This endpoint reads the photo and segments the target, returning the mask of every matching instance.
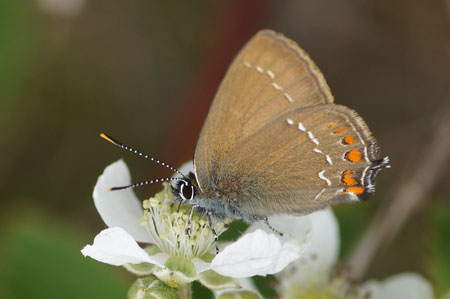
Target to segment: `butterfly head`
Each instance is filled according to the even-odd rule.
[[[176,182],[175,186],[172,186],[172,190],[176,197],[181,201],[185,203],[189,203],[193,200],[195,195],[196,195],[196,190],[189,177],[186,176],[181,179],[177,181]]]
[[[199,192],[199,188],[196,182],[195,176],[191,171],[188,175],[184,175],[176,180],[172,185],[172,191],[176,199],[180,201],[181,203],[186,204],[192,205],[199,204],[198,199]]]

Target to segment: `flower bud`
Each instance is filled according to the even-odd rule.
[[[153,276],[149,276],[137,279],[132,285],[128,291],[127,299],[161,299],[165,298],[170,299],[177,299],[177,291],[164,283]]]
[[[159,279],[171,287],[176,288],[192,282],[197,279],[197,273],[194,265],[188,258],[177,256],[175,256],[168,259],[165,264],[166,268],[157,270],[153,274],[159,278]]]

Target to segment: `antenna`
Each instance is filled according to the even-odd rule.
[[[123,144],[117,140],[108,135],[104,133],[100,133],[100,137],[121,148],[127,150],[131,152],[139,155],[156,163],[166,167],[175,172],[179,174],[183,177],[185,176],[185,175],[175,168],[165,163],[147,155],[135,149],[129,147]],[[147,185],[148,184],[149,184],[154,181],[148,181]],[[138,185],[141,183],[138,183],[134,185]],[[156,183],[159,180],[155,180]],[[145,184],[141,184],[142,185],[146,184],[143,182]]]
[[[162,179],[157,179],[149,181],[144,181],[128,185],[124,186],[114,187],[107,189],[107,191],[113,191],[127,189],[150,184],[167,181],[181,180],[184,181],[182,178],[160,178]]]

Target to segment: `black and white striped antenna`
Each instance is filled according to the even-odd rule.
[[[129,151],[154,162],[158,164],[166,167],[173,171],[182,176],[182,178],[165,178],[157,179],[148,181],[144,181],[124,186],[116,187],[109,188],[108,191],[112,191],[126,189],[155,183],[167,181],[172,181],[179,180],[184,181],[186,185],[187,183],[183,178],[185,175],[179,171],[179,170],[164,162],[160,161],[137,150],[127,146],[110,136],[102,132],[99,136],[108,141],[116,146]]]
[[[120,190],[137,187],[150,184],[167,181],[171,181],[180,180],[185,181],[181,178],[160,178],[162,179],[157,179],[148,181],[144,181],[128,185],[116,187],[108,188],[108,191],[113,191]]]
[[[160,161],[141,152],[137,150],[127,146],[123,144],[117,140],[108,135],[104,133],[101,133],[100,136],[101,137],[113,144],[123,149],[127,150],[131,152],[139,155],[156,163],[166,167],[182,176],[184,176],[184,174],[180,172],[180,171],[164,162]]]

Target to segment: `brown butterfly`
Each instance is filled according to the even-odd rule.
[[[194,209],[207,215],[208,219],[230,217],[252,222],[258,220],[267,220],[267,216],[275,214],[307,214],[335,203],[355,201],[365,198],[374,191],[374,180],[380,170],[388,166],[388,157],[380,159],[379,148],[364,120],[354,111],[344,106],[334,104],[330,90],[322,74],[312,60],[296,43],[280,34],[270,30],[261,30],[250,40],[233,61],[218,90],[203,127],[196,147],[194,159],[194,172],[179,179],[173,190],[179,201],[192,205],[191,214]],[[115,145],[124,146],[108,137]],[[115,188],[133,187],[139,184]]]

